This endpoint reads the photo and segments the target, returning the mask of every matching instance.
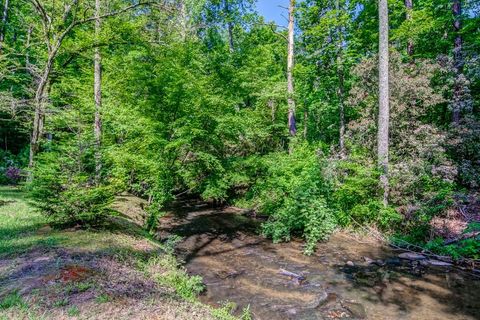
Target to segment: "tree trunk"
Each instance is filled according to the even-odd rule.
[[[339,80],[338,96],[339,98],[339,116],[340,120],[339,127],[340,125],[339,132],[339,141],[340,155],[343,159],[344,158],[346,154],[345,145],[345,110],[343,101],[344,97],[344,77],[343,70],[339,70],[338,76]]]
[[[461,4],[461,0],[454,0],[452,6],[452,12],[454,16],[454,21],[453,25],[456,36],[454,42],[454,48],[453,52],[455,73],[454,96],[453,100],[452,121],[454,125],[458,125],[460,121],[462,101],[462,85],[461,76],[463,72],[464,65],[463,50],[463,41],[460,33],[462,28],[461,18],[462,12]]]
[[[97,185],[101,179],[102,161],[101,151],[102,129],[102,121],[101,117],[102,101],[101,82],[102,78],[102,69],[100,48],[96,45],[94,55],[94,89],[95,111],[94,127],[95,147],[95,178]],[[95,36],[97,42],[101,29],[101,21],[99,17],[101,13],[100,0],[95,0]]]
[[[180,0],[180,4],[179,2],[180,7],[181,31],[181,37],[182,41],[185,41],[186,40],[188,31],[187,28],[188,23],[187,18],[186,9],[185,0]]]
[[[29,73],[33,73],[30,67],[30,52],[29,54],[30,46],[31,36],[32,30],[32,26],[29,26],[28,30],[27,31],[26,47],[25,56],[25,66],[28,74]]]
[[[291,136],[295,136],[297,131],[296,127],[295,112],[294,85],[294,78],[293,74],[294,64],[294,18],[295,0],[290,0],[289,7],[288,39],[287,71],[287,83],[288,105],[288,121],[289,131]]]
[[[276,105],[274,100],[270,99],[267,103],[271,110],[271,119],[273,125],[275,122]]]
[[[304,127],[303,134],[305,140],[307,139],[308,129],[308,112],[306,111],[304,111],[304,118],[303,123]]]
[[[388,172],[389,150],[389,37],[388,0],[379,0],[379,105],[378,128],[378,162],[381,173],[380,183],[384,193],[383,196],[383,202],[386,207],[388,204],[388,195],[389,189]]]
[[[346,154],[345,147],[345,126],[344,99],[344,81],[343,58],[343,31],[341,25],[337,29],[338,34],[337,47],[337,65],[338,87],[339,116],[339,142],[340,154],[341,158],[344,158]],[[336,0],[335,4],[335,8],[337,12],[337,19],[339,19],[340,7],[339,0]]]
[[[5,38],[6,27],[8,16],[8,14],[9,0],[5,0],[2,17],[2,23],[0,31],[0,53],[1,53],[3,45]]]
[[[39,141],[43,132],[44,112],[48,86],[49,78],[52,69],[53,63],[54,58],[58,49],[59,48],[55,48],[49,55],[41,77],[39,77],[37,91],[36,89],[34,100],[34,108],[35,110],[33,123],[32,127],[32,131],[30,147],[29,160],[29,168],[32,169],[34,165],[34,159],[38,151],[39,147]],[[32,176],[30,174],[29,178],[30,180]]]
[[[233,30],[233,24],[231,21],[231,15],[230,8],[228,2],[228,0],[225,0],[224,5],[225,3],[225,12],[228,20],[227,23],[228,39],[230,52],[234,52],[235,47],[234,49]]]
[[[413,3],[413,0],[405,0],[406,14],[406,19],[409,23],[412,19]],[[407,53],[410,57],[411,56],[414,54],[414,46],[413,41],[410,37],[407,42]]]

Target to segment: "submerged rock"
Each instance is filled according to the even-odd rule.
[[[364,306],[362,304],[354,302],[347,301],[343,301],[342,304],[352,315],[354,318],[361,319],[366,319],[367,317],[366,311]]]
[[[293,308],[290,309],[285,312],[289,315],[296,315],[297,313],[297,309]]]
[[[327,301],[328,297],[328,293],[324,291],[319,295],[311,302],[304,307],[307,309],[314,309],[322,305]]]
[[[399,258],[389,258],[385,260],[386,265],[389,266],[401,266],[401,262]]]

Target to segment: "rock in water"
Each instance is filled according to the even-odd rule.
[[[347,260],[346,265],[350,267],[354,267],[355,265],[352,261],[348,261]]]
[[[426,258],[425,256],[420,254],[410,252],[406,252],[401,254],[400,254],[397,256],[401,259],[412,260],[412,261],[425,260]]]
[[[297,314],[297,310],[294,308],[292,308],[288,310],[285,312],[289,315],[292,315],[293,316]]]
[[[342,304],[352,315],[354,318],[361,319],[366,319],[367,317],[367,315],[365,309],[363,305],[359,303],[353,302],[344,301]]]

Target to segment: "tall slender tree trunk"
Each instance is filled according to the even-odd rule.
[[[406,20],[410,22],[412,19],[413,4],[413,0],[405,0],[406,14]],[[410,37],[407,41],[407,53],[410,57],[411,56],[414,54],[414,46],[413,41]]]
[[[386,207],[388,204],[389,183],[388,178],[389,148],[389,29],[388,6],[388,0],[379,0],[379,105],[378,128],[378,162],[381,173],[380,183],[383,190],[383,202]]]
[[[303,127],[304,125],[303,136],[305,140],[307,139],[308,129],[308,111],[305,110],[304,112]]]
[[[463,42],[461,34],[462,24],[461,18],[462,12],[461,0],[453,0],[452,8],[452,12],[454,16],[454,21],[453,25],[456,36],[454,42],[454,48],[453,52],[455,73],[454,96],[453,100],[452,121],[454,125],[458,125],[460,121],[462,101],[462,83],[461,79],[463,72],[464,65],[463,48]]]
[[[291,136],[295,136],[297,131],[296,125],[295,112],[294,85],[294,78],[293,74],[294,64],[294,20],[295,0],[290,0],[289,7],[288,39],[287,69],[287,83],[288,105],[288,121],[289,131]]]
[[[337,66],[338,88],[339,116],[339,142],[340,154],[341,158],[344,158],[346,154],[345,147],[345,122],[344,99],[344,80],[343,57],[343,31],[341,25],[337,29],[338,34],[337,53]],[[339,20],[340,8],[339,0],[336,0],[335,4],[335,8],[337,12],[337,17]]]
[[[31,71],[30,67],[30,44],[31,40],[32,26],[29,26],[27,33],[25,57],[25,66],[28,73],[32,72],[33,75],[32,69]]]
[[[230,52],[234,52],[235,46],[234,48],[233,29],[233,24],[231,20],[231,14],[229,5],[228,0],[224,0],[225,7],[225,11],[228,21],[227,20],[227,25],[228,39]]]
[[[5,39],[6,26],[8,18],[8,12],[9,4],[9,0],[5,0],[3,10],[1,23],[2,23],[0,31],[0,53],[1,53]]]
[[[102,120],[101,116],[102,108],[102,94],[101,89],[102,73],[102,69],[100,48],[96,45],[94,53],[94,94],[95,108],[94,127],[95,149],[95,179],[97,184],[101,181],[102,160],[101,150],[102,130]],[[100,0],[95,0],[95,36],[97,43],[101,29],[101,22],[100,18],[101,12],[101,7]]]
[[[188,30],[187,29],[187,25],[188,25],[186,9],[185,0],[180,0],[179,7],[180,5],[180,9],[181,29],[181,37],[182,41],[185,41],[187,37]]]
[[[34,164],[34,160],[39,148],[39,142],[41,137],[43,133],[43,128],[45,109],[45,105],[47,98],[48,86],[50,74],[53,66],[53,61],[59,48],[55,47],[48,55],[47,61],[42,74],[38,80],[38,84],[37,89],[35,93],[34,100],[34,116],[32,128],[32,132],[30,145],[29,162],[29,168],[33,169]],[[30,171],[29,180],[31,180],[32,176]]]
[[[343,159],[344,158],[346,154],[345,145],[345,117],[344,94],[344,78],[343,69],[338,70],[339,86],[338,90],[339,106],[339,141],[340,155]]]

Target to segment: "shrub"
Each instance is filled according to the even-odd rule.
[[[21,178],[21,169],[16,167],[10,166],[5,171],[5,176],[10,182],[15,184],[19,182]]]
[[[34,179],[28,186],[30,196],[37,208],[54,222],[62,224],[78,224],[95,223],[102,219],[109,211],[108,207],[113,200],[113,191],[110,187],[100,186],[96,186],[91,183],[86,175],[70,171],[65,159],[54,152],[50,152],[42,155],[37,162],[33,173]]]
[[[334,214],[328,204],[327,199],[330,192],[329,182],[323,177],[322,170],[324,164],[322,158],[318,153],[317,149],[304,145],[296,145],[293,154],[275,153],[265,158],[264,164],[266,172],[264,177],[254,186],[253,195],[253,202],[259,212],[270,215],[269,220],[264,224],[263,229],[264,235],[271,237],[275,242],[291,240],[292,235],[297,234],[303,236],[307,242],[305,250],[307,254],[312,253],[318,240],[326,240],[336,226]]]
[[[16,156],[7,151],[0,150],[0,184],[17,184],[22,178],[22,170],[20,169],[22,161],[21,156]]]
[[[180,266],[176,258],[172,254],[168,253],[163,256],[155,256],[149,259],[143,266],[143,268],[148,275],[152,277],[160,284],[174,288],[177,294],[186,300],[191,301],[195,301],[198,295],[205,289],[202,280],[201,276],[189,276],[185,269]]]

